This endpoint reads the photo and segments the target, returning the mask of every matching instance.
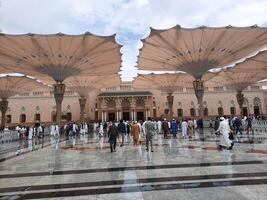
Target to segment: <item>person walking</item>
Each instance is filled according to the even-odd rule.
[[[189,118],[188,123],[188,132],[189,138],[192,138],[193,131],[194,125],[193,121]]]
[[[104,136],[104,132],[103,123],[100,123],[99,130],[99,137],[103,137]]]
[[[111,125],[110,125],[108,129],[109,141],[108,139],[110,146],[110,150],[111,154],[112,152],[116,152],[116,148],[117,138],[119,134],[119,131],[116,125],[115,124],[114,120]]]
[[[122,138],[121,145],[120,144],[121,147],[124,146],[124,142],[126,131],[126,124],[122,121],[124,120],[120,120],[120,123],[118,125],[119,136],[120,134]]]
[[[140,132],[140,128],[136,121],[135,121],[133,125],[132,126],[131,132],[133,137],[133,145],[136,146],[138,145],[139,138]]]
[[[236,118],[233,125],[235,128],[235,130],[236,136],[239,132],[241,136],[242,134],[242,129],[241,131],[242,126],[242,122],[240,118],[236,117]]]
[[[167,138],[169,132],[169,128],[168,123],[165,117],[164,120],[162,123],[162,128],[164,135],[164,139],[168,139]]]
[[[215,119],[214,123],[214,127],[215,135],[217,130],[218,130],[220,122],[218,115]]]
[[[251,116],[250,116],[246,119],[247,121],[247,133],[248,135],[251,130],[252,134],[254,134],[254,131],[252,125],[252,120],[253,120]]]
[[[181,127],[182,131],[182,136],[185,138],[187,136],[188,124],[186,120],[184,119],[183,119]]]
[[[162,124],[161,120],[158,120],[157,122],[157,126],[158,134],[161,134],[162,132]]]
[[[230,127],[228,122],[229,121],[224,118],[225,117],[220,117],[220,123],[219,127],[216,131],[216,132],[220,132],[221,133],[219,149],[221,150],[224,146],[225,147],[229,150],[231,150],[234,144],[234,142],[229,139]]]
[[[151,152],[153,152],[153,141],[152,143],[153,137],[154,136],[156,129],[155,131],[155,126],[154,121],[153,123],[151,117],[148,117],[148,121],[146,121],[145,126],[146,142],[146,151],[149,151],[149,143],[151,147]]]
[[[178,128],[177,123],[175,119],[173,119],[171,123],[171,132],[174,138],[176,138],[177,130]]]

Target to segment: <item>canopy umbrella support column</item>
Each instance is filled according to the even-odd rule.
[[[193,85],[195,93],[196,96],[198,101],[199,107],[199,116],[202,120],[204,116],[204,108],[203,104],[204,88],[204,81],[200,79],[197,79],[193,81]]]
[[[54,96],[56,103],[56,122],[59,126],[60,125],[61,119],[61,107],[65,91],[65,84],[59,83],[57,83],[53,85],[53,90]]]
[[[1,116],[2,114],[1,121],[1,127],[5,128],[3,127],[5,127],[6,119],[6,114],[8,107],[8,103],[7,99],[3,98],[2,97],[2,101],[1,99],[0,102]]]
[[[240,115],[243,116],[243,110],[242,107],[243,109],[244,97],[244,93],[243,95],[242,91],[238,91],[236,95],[237,100],[240,110]]]
[[[173,107],[174,95],[173,97],[172,93],[168,93],[167,99],[169,110],[170,116],[169,114],[171,120],[173,117]]]
[[[86,100],[87,100],[86,97],[82,96],[79,98],[80,110],[80,119],[83,123],[84,121],[84,116],[85,112]]]

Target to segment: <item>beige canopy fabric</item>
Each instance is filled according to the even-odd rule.
[[[168,73],[162,74],[155,74],[151,73],[153,74],[148,74],[146,75],[142,74],[138,74],[137,78],[133,81],[133,88],[138,89],[155,89],[160,90],[167,93],[172,93],[179,89],[183,88],[184,87],[193,87],[192,83],[194,79],[191,75],[184,73],[178,73],[172,74]],[[207,73],[204,77],[203,75],[203,80],[206,81],[210,79],[216,75],[216,73]]]
[[[233,90],[237,92],[241,92],[250,85],[251,85],[257,82],[258,81],[263,79],[264,75],[260,73],[256,72],[245,72],[247,71],[241,72],[238,71],[234,68],[230,68],[232,69],[223,70],[219,73],[213,78],[206,82],[206,86],[215,87],[226,86],[228,89]]]
[[[7,76],[0,77],[0,98],[3,99],[7,99],[12,96],[30,91],[38,88],[48,88],[48,86],[46,86],[40,82],[37,82],[36,79],[32,79],[26,76],[15,76],[5,75]]]
[[[267,78],[267,50],[265,50],[258,53],[258,54],[252,57],[248,58],[244,61],[236,64],[234,67],[236,71],[241,72],[246,72],[259,73],[266,78]]]
[[[267,47],[267,28],[261,28],[256,26],[246,27],[232,27],[232,26],[213,28],[209,27],[187,28],[183,28],[179,26],[176,26],[172,28],[164,30],[159,30],[151,29],[151,32],[149,36],[143,40],[144,44],[139,54],[138,67],[143,70],[166,70],[183,71],[188,73],[195,77],[195,79],[199,79],[210,69],[221,67],[231,64],[260,50]]]
[[[262,87],[263,86],[267,86],[267,80],[262,81],[258,82],[257,82],[254,84],[253,85]]]
[[[192,85],[193,77],[189,75],[184,73],[168,74],[169,73],[161,74],[155,74],[151,73],[153,74],[138,74],[138,75],[133,82],[133,88],[138,89],[144,89],[148,90],[151,89],[155,89],[160,90],[167,93],[172,93],[179,89],[183,88],[184,87],[191,87]]]
[[[68,35],[59,33],[48,35],[30,34],[18,35],[0,34],[0,70],[5,70],[5,72],[18,72],[32,76],[50,84],[55,82],[61,82],[70,76],[85,75],[93,75],[114,74],[119,72],[121,64],[121,60],[120,45],[115,42],[115,35],[109,36],[97,36],[90,33],[86,33],[81,35]]]
[[[40,82],[36,81],[36,79],[33,79],[26,76],[13,76],[8,75],[4,76],[0,76],[0,101],[1,121],[1,128],[5,127],[6,119],[6,114],[8,107],[8,98],[17,94],[24,93],[33,90],[37,88],[47,88],[47,86],[46,86]]]
[[[68,88],[76,92],[82,97],[88,96],[88,93],[95,90],[108,87],[118,87],[120,84],[120,78],[119,74],[113,74],[115,75],[101,76],[79,76],[67,78],[64,82]]]

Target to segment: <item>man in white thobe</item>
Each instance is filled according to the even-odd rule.
[[[188,125],[187,121],[184,119],[182,122],[181,127],[182,131],[182,135],[184,138],[187,137]]]
[[[157,123],[157,128],[159,135],[162,131],[162,124],[161,120],[158,120]]]
[[[220,117],[220,123],[219,127],[216,131],[216,132],[220,132],[221,136],[220,137],[220,143],[219,147],[221,148],[223,147],[227,147],[229,151],[230,150],[231,150],[234,144],[234,142],[232,142],[229,138],[230,128],[228,120],[223,117]]]

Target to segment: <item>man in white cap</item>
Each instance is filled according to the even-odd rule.
[[[220,140],[220,144],[219,146],[220,148],[225,147],[227,147],[228,150],[231,150],[234,144],[234,142],[233,142],[229,139],[230,127],[228,122],[229,121],[224,118],[225,117],[220,117],[220,123],[219,127],[216,131],[216,132],[220,132],[221,134]]]

